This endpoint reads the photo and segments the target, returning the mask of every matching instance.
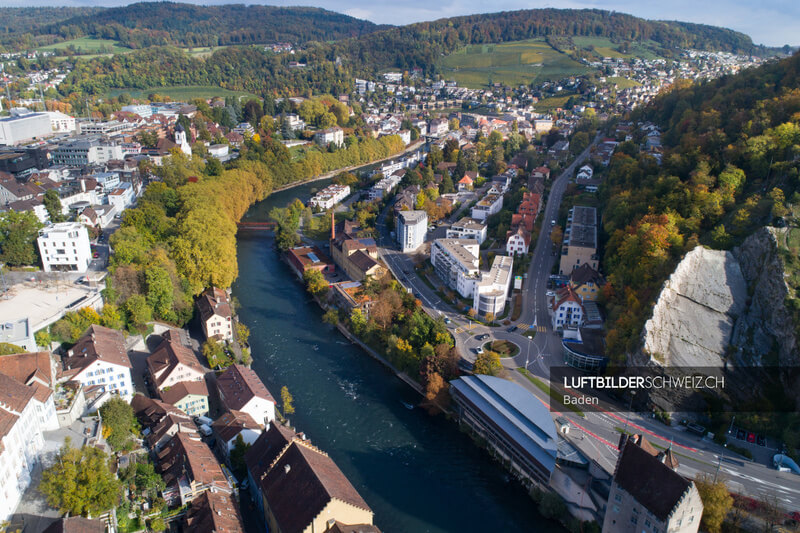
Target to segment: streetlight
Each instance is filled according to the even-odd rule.
[[[631,397],[630,399],[628,412],[626,418],[625,425],[623,429],[623,434],[626,434],[632,409],[632,404],[636,391],[632,389],[631,393]]]

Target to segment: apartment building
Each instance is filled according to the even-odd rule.
[[[92,259],[91,245],[86,227],[77,222],[64,222],[51,225],[39,231],[37,241],[44,272],[63,271],[84,272],[88,270]]]
[[[503,313],[508,296],[513,270],[513,256],[496,255],[490,270],[481,274],[481,279],[474,285],[473,307],[482,316],[492,314],[496,317]]]
[[[451,239],[475,239],[480,245],[484,242],[487,236],[487,225],[480,221],[469,217],[464,217],[449,227],[446,232],[446,238]]]
[[[595,207],[574,206],[570,211],[562,245],[559,269],[559,273],[563,275],[570,275],[573,270],[587,263],[594,270],[598,270],[599,257],[597,253],[597,216]]]
[[[398,212],[396,233],[400,248],[403,253],[409,253],[415,251],[424,244],[428,221],[427,212],[420,210],[411,210]]]
[[[452,289],[457,291],[463,298],[473,298],[475,283],[480,279],[479,270],[479,244],[474,239],[436,239],[431,246],[431,262],[437,275]]]

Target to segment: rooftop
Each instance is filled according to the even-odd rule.
[[[420,223],[427,223],[427,212],[420,210],[411,210],[409,211],[401,211],[399,215],[405,225],[412,225]]]

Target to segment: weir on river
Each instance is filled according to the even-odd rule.
[[[359,348],[349,343],[337,330],[322,322],[322,312],[275,251],[271,234],[243,231],[238,238],[239,277],[233,287],[233,295],[240,301],[239,317],[251,330],[252,366],[279,402],[281,386],[287,385],[294,398],[296,413],[290,417],[292,425],[332,457],[374,511],[376,524],[384,533],[563,531],[561,527],[537,514],[536,504],[506,472],[452,423],[442,417],[432,417],[420,408],[408,409],[420,401],[420,396]],[[285,205],[297,196],[306,202],[312,188],[322,188],[329,182],[316,182],[274,194],[251,209],[243,222],[267,221],[270,208]],[[243,504],[244,514],[256,512]]]

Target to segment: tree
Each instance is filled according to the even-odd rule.
[[[719,533],[726,516],[733,505],[733,499],[728,490],[723,480],[714,481],[710,476],[704,474],[695,479],[695,484],[702,500],[703,505],[702,526],[703,530],[709,533]]]
[[[473,372],[477,374],[482,374],[496,376],[502,373],[503,367],[499,356],[496,352],[489,350],[485,350],[484,353],[478,355],[474,364]]]
[[[431,403],[431,412],[438,411],[439,407],[446,408],[449,403],[450,394],[448,393],[449,386],[438,372],[433,372],[428,378],[425,395],[427,401]]]
[[[48,330],[44,329],[35,333],[34,338],[37,346],[45,348],[49,350],[52,342],[52,338]]]
[[[169,273],[163,268],[156,265],[145,270],[146,299],[147,303],[154,312],[157,317],[168,320],[171,318],[174,293],[172,282]]]
[[[42,226],[35,214],[31,211],[21,212],[7,211],[0,214],[0,260],[12,266],[32,265],[37,262],[37,253],[35,244],[39,230]]]
[[[319,296],[323,296],[329,288],[328,282],[325,279],[321,271],[314,269],[310,269],[305,271],[303,276],[307,289],[312,295]]]
[[[554,246],[558,247],[561,245],[563,238],[563,232],[560,226],[557,225],[552,229],[550,234],[550,238]]]
[[[0,355],[7,355],[25,353],[26,351],[25,349],[17,345],[9,343],[4,342],[0,342]]]
[[[237,321],[235,326],[236,330],[236,336],[239,344],[243,346],[247,345],[249,338],[250,334],[250,330],[246,325],[239,321]]]
[[[287,416],[296,413],[293,404],[293,397],[289,391],[287,386],[283,386],[281,389],[281,396],[283,408],[283,412],[284,416]]]
[[[130,489],[132,493],[145,494],[150,498],[155,498],[158,492],[164,490],[165,484],[163,479],[160,474],[156,472],[152,463],[148,462],[135,462],[120,471],[119,476],[120,480]]]
[[[485,314],[485,319],[487,323],[491,323],[494,322],[495,318],[496,318],[494,313],[489,312]]]
[[[251,444],[245,442],[240,432],[236,437],[233,448],[230,453],[230,460],[233,473],[241,480],[245,478],[247,474],[245,459],[245,455],[247,451],[251,446]]]
[[[146,323],[152,321],[152,310],[148,304],[144,296],[138,294],[134,294],[126,301],[125,306],[129,325],[141,330],[145,327]]]
[[[138,423],[131,405],[119,397],[112,397],[100,407],[99,412],[102,418],[103,428],[103,435],[113,451],[117,452],[123,450],[130,449],[132,444],[131,437],[138,433]]]
[[[210,368],[227,366],[227,358],[225,354],[224,346],[213,337],[209,337],[203,344],[202,349],[203,356],[207,359]]]
[[[85,516],[91,515],[95,516],[116,506],[120,497],[120,483],[111,472],[109,468],[109,458],[103,451],[95,447],[72,448],[68,437],[51,466],[43,471],[39,490],[46,496],[49,505],[56,508],[62,513]]]
[[[338,324],[339,318],[339,314],[335,308],[329,308],[323,316],[323,321],[328,324],[334,325]]]
[[[45,192],[42,200],[49,217],[50,222],[55,223],[63,221],[64,217],[62,211],[62,206],[58,192],[54,189],[50,189]]]

